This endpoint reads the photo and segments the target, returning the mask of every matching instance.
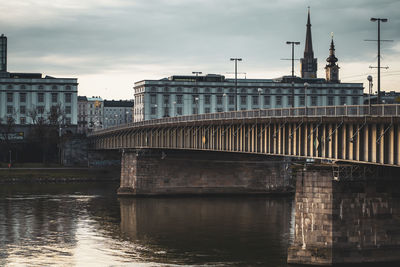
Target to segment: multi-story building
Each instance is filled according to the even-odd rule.
[[[348,105],[358,105],[363,103],[363,83],[342,83],[339,79],[339,67],[336,62],[334,42],[332,37],[326,68],[326,79],[317,78],[317,60],[314,56],[312,45],[310,16],[308,12],[306,42],[304,56],[301,61],[301,77],[287,76],[275,79],[227,79],[222,75],[211,74],[203,76],[182,76],[176,75],[158,80],[144,80],[135,83],[134,90],[135,103],[134,112],[134,121],[139,121],[164,117],[239,110],[291,107],[313,106]]]
[[[78,127],[77,132],[80,133],[87,133],[87,126],[88,122],[87,119],[88,105],[88,101],[86,96],[78,96]]]
[[[102,98],[98,96],[95,96],[91,97],[87,97],[87,132],[90,132],[94,130],[102,129],[103,127],[104,102]]]
[[[34,123],[35,117],[47,117],[52,107],[60,107],[63,114],[63,124],[77,125],[77,88],[78,84],[76,78],[56,78],[48,76],[42,77],[41,73],[17,73],[7,72],[7,39],[3,34],[0,38],[0,118],[13,117],[16,123],[21,125]]]
[[[109,101],[108,100],[104,100],[104,121],[103,119],[104,125],[103,123],[104,128],[115,126],[132,122],[132,114],[134,103],[132,99],[131,101],[125,100],[126,101],[121,100],[117,101],[113,100]]]

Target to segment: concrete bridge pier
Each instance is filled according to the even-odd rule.
[[[130,196],[151,195],[210,194],[257,194],[290,192],[295,186],[291,184],[289,162],[281,157],[277,158],[260,155],[200,151],[170,150],[140,149],[138,150],[124,150],[122,155],[121,172],[121,181],[118,194]]]
[[[312,265],[329,265],[345,263],[385,262],[400,261],[400,175],[398,169],[371,166],[350,165],[344,166],[305,170],[300,170],[297,174],[295,204],[294,242],[288,250],[288,263]]]

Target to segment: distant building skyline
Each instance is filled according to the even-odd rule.
[[[400,77],[400,49],[399,38],[400,34],[399,1],[391,0],[377,2],[356,0],[351,2],[342,0],[332,3],[315,0],[305,2],[284,0],[272,2],[252,0],[244,6],[242,1],[233,0],[173,1],[63,1],[38,0],[21,5],[14,1],[4,2],[0,8],[2,31],[9,39],[9,68],[20,72],[29,71],[40,73],[46,72],[57,77],[78,77],[81,95],[100,95],[106,99],[131,99],[134,81],[172,76],[177,73],[189,75],[193,70],[205,73],[220,73],[232,79],[234,67],[228,58],[240,56],[244,60],[238,65],[239,72],[245,72],[248,78],[270,77],[277,78],[291,73],[291,63],[279,59],[290,57],[291,50],[286,44],[287,40],[299,41],[304,48],[304,27],[306,23],[307,6],[311,6],[314,52],[314,57],[319,59],[318,76],[323,77],[325,64],[321,63],[328,51],[331,31],[335,33],[335,43],[340,61],[342,82],[361,82],[367,87],[367,76],[372,75],[376,81],[376,69],[368,69],[377,64],[377,43],[363,41],[377,38],[377,24],[369,21],[371,17],[383,17],[389,20],[381,26],[382,39],[391,39],[395,41],[382,44],[382,66],[389,66],[389,70],[382,70],[382,91],[399,91]],[[298,46],[295,50],[295,58],[304,57]],[[297,62],[294,74],[300,77],[300,69]]]

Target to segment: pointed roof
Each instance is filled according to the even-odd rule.
[[[330,50],[329,48],[330,53],[328,58],[326,60],[329,64],[327,65],[331,65],[329,66],[335,65],[335,64],[338,60],[335,55],[335,48],[333,38],[333,32],[331,35],[331,41]]]
[[[306,37],[304,54],[304,58],[314,58],[313,50],[312,45],[311,27],[310,18],[310,7],[308,7],[308,14],[307,25]]]

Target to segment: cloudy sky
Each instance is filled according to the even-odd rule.
[[[334,31],[336,54],[339,59],[340,77],[343,82],[360,82],[366,85],[366,78],[370,73],[376,81],[376,70],[368,67],[377,65],[377,42],[367,42],[363,40],[377,38],[377,22],[370,22],[370,17],[384,17],[390,20],[381,27],[382,39],[394,40],[382,44],[382,66],[389,66],[389,70],[382,70],[382,90],[400,91],[400,0],[338,0],[334,1],[322,0],[175,0],[24,0],[14,1],[0,0],[0,32],[8,36],[8,70],[16,72],[38,72],[57,77],[77,77],[79,82],[79,95],[98,95],[107,99],[132,99],[134,82],[146,79],[158,79],[176,74],[191,74],[192,70],[206,73],[219,73],[233,78],[234,64],[228,60],[232,57],[240,57],[244,59],[239,65],[239,72],[245,72],[248,78],[272,78],[291,74],[291,62],[282,59],[291,57],[291,47],[285,41],[300,41],[301,45],[295,48],[296,58],[302,57],[304,50],[307,10],[307,6],[311,6],[311,18],[314,53],[318,60],[318,77],[325,77],[324,68],[329,51],[330,35]],[[295,73],[299,75],[298,61],[295,65]]]

